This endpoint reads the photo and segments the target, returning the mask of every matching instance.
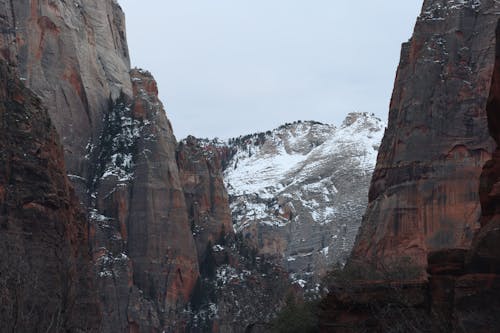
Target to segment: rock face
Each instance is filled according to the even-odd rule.
[[[226,145],[216,140],[197,139],[191,136],[179,143],[177,150],[177,161],[189,216],[191,229],[196,245],[200,270],[200,275],[190,301],[188,308],[183,314],[188,325],[187,330],[194,332],[267,332],[268,324],[284,304],[285,296],[290,292],[294,292],[289,281],[287,272],[271,258],[259,256],[252,243],[234,232],[227,192],[223,181],[223,170],[235,152],[235,148]],[[273,305],[271,310],[269,304]]]
[[[315,282],[335,262],[344,262],[353,244],[367,201],[367,191],[385,123],[370,114],[354,113],[348,115],[340,127],[312,122],[301,122],[285,125],[273,131],[232,139],[228,144],[235,153],[228,161],[224,174],[230,198],[231,209],[236,232],[242,234],[262,254],[275,257],[290,273],[295,281],[303,286],[307,282]]]
[[[13,258],[25,258],[29,261],[16,272],[41,275],[40,292],[32,288],[29,294],[37,318],[30,321],[12,320],[13,312],[2,313],[2,322],[12,322],[14,330],[32,331],[34,324],[45,331],[74,330],[108,332],[165,332],[198,331],[197,318],[205,318],[214,332],[243,332],[259,322],[268,319],[278,310],[288,284],[287,275],[259,257],[233,235],[227,195],[222,179],[222,165],[230,151],[205,149],[188,141],[176,151],[177,143],[158,96],[157,85],[149,72],[130,70],[123,14],[116,0],[20,0],[0,0],[0,58],[14,67],[12,81],[22,82],[40,98],[15,90],[6,92],[2,103],[20,108],[24,102],[28,111],[46,106],[48,115],[32,117],[33,123],[23,118],[22,113],[4,112],[4,127],[12,126],[17,132],[1,132],[2,164],[0,189],[2,240],[6,239],[3,264],[9,265]],[[214,294],[200,303],[206,308],[190,309],[202,287],[211,285]],[[56,131],[47,124],[49,115],[61,138],[65,162],[56,142]],[[69,179],[75,184],[76,196],[72,194],[64,170],[65,163]],[[27,158],[26,170],[13,163]],[[7,185],[14,182],[27,184],[13,190]],[[4,291],[14,283],[9,280],[0,286]],[[268,304],[276,304],[274,311],[265,311]],[[80,210],[80,202],[86,210],[88,221]],[[7,312],[12,302],[2,302]],[[245,299],[251,308],[237,302]],[[12,297],[4,292],[0,297]],[[44,145],[48,139],[47,155]],[[35,162],[41,165],[37,171]],[[23,149],[30,154],[22,155]]]
[[[179,143],[177,150],[177,162],[180,172],[180,176],[190,220],[191,230],[196,242],[198,258],[201,262],[205,256],[207,246],[215,245],[222,237],[233,234],[233,228],[227,192],[223,181],[223,163],[229,154],[229,147],[212,145],[199,141],[191,136]]]
[[[0,2],[2,33],[0,37],[0,53],[7,61],[17,66],[20,74],[27,86],[41,97],[61,138],[65,153],[65,157],[69,174],[79,176],[72,179],[82,201],[86,191],[84,181],[88,176],[89,164],[85,157],[87,144],[95,144],[102,129],[102,121],[110,96],[117,98],[122,90],[128,96],[132,96],[132,88],[128,72],[130,68],[125,32],[124,16],[116,0],[57,1],[49,0],[15,1],[3,0]]]
[[[0,316],[2,331],[23,332],[47,331],[86,332],[97,332],[100,325],[100,316],[97,299],[94,293],[92,259],[89,254],[87,221],[66,175],[63,152],[56,132],[40,99],[24,86],[15,70],[7,65],[4,61],[0,61],[0,255]]]
[[[495,31],[498,19],[496,13],[498,5],[495,1],[451,1],[427,0],[417,21],[413,37],[403,47],[390,107],[388,127],[383,139],[369,193],[369,204],[352,255],[353,259],[363,261],[408,256],[420,265],[425,266],[428,252],[449,248],[468,248],[479,225],[481,208],[478,190],[481,171],[494,149],[494,143],[488,133],[486,108],[495,60]]]
[[[130,69],[124,26],[123,14],[116,0],[62,1],[44,0],[2,1],[0,3],[0,57],[16,67],[17,76],[40,97],[61,137],[69,177],[75,185],[80,200],[88,210],[91,250],[96,268],[96,284],[99,289],[103,332],[129,331],[134,332],[159,331],[185,325],[175,323],[176,314],[188,303],[199,273],[196,249],[189,225],[183,190],[175,157],[176,141],[157,95],[157,86],[149,73]]]
[[[132,107],[134,118],[144,122],[146,127],[136,143],[136,154],[133,158],[134,164],[134,181],[131,193],[131,202],[127,228],[129,253],[134,262],[134,281],[145,293],[149,299],[156,301],[161,312],[181,308],[187,303],[198,276],[198,264],[195,247],[188,222],[187,208],[175,158],[176,141],[170,124],[158,99],[156,84],[150,75],[133,70],[132,75],[135,97]]]
[[[189,225],[183,190],[175,157],[176,142],[161,103],[158,99],[156,82],[147,71],[131,70],[134,95],[132,99],[123,94],[116,100],[110,102],[109,110],[104,119],[103,130],[96,145],[90,147],[88,157],[93,163],[90,187],[91,219],[95,228],[95,260],[99,267],[98,277],[104,291],[102,301],[107,304],[109,331],[116,327],[146,331],[174,325],[175,319],[188,302],[198,277],[198,263],[196,249]],[[117,296],[110,299],[109,292]]]
[[[321,327],[323,332],[334,332],[395,331],[403,323],[402,331],[455,332],[495,332],[500,330],[497,318],[500,311],[500,253],[498,246],[500,240],[498,215],[500,204],[498,185],[500,178],[499,158],[500,72],[500,53],[499,4],[493,1],[426,1],[411,42],[404,46],[393,98],[388,130],[380,152],[370,194],[370,204],[349,265],[365,267],[370,256],[385,256],[384,259],[413,256],[418,267],[427,266],[427,278],[411,282],[407,279],[375,281],[365,277],[339,288],[334,285],[322,305]],[[379,305],[391,303],[391,308],[382,309]],[[388,302],[388,295],[396,296],[397,300]],[[390,291],[382,293],[372,292],[381,288]],[[429,138],[417,136],[422,130]],[[448,148],[448,156],[438,154]],[[422,84],[425,76],[430,85]]]

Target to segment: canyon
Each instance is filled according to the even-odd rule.
[[[201,146],[196,139],[189,138],[178,143],[158,95],[157,83],[148,71],[131,68],[126,38],[124,14],[116,0],[65,1],[61,0],[9,1],[0,1],[0,59],[2,66],[3,111],[1,209],[3,252],[2,296],[6,301],[2,317],[6,323],[17,316],[12,329],[34,331],[36,321],[46,331],[145,332],[218,331],[227,332],[259,331],[269,323],[283,305],[287,294],[302,292],[289,282],[289,274],[279,263],[258,253],[254,246],[235,232],[222,172],[231,148]],[[9,301],[14,291],[23,292],[16,304]],[[41,284],[37,286],[20,278],[21,274]],[[267,309],[266,304],[275,304],[274,310]],[[14,266],[17,257],[23,260]]]
[[[5,331],[94,332],[266,332],[273,329],[272,322],[289,297],[320,297],[323,286],[328,294],[320,301],[319,326],[323,332],[498,332],[500,276],[499,227],[500,53],[499,4],[492,0],[425,0],[411,39],[403,45],[387,124],[368,113],[350,113],[339,127],[312,121],[298,121],[267,132],[245,135],[225,142],[189,137],[178,142],[159,97],[157,84],[150,72],[130,67],[123,12],[116,0],[0,0],[0,266],[0,317]],[[319,283],[333,264],[345,268],[333,270],[325,287]]]

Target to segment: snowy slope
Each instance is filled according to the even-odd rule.
[[[376,160],[377,151],[385,125],[380,119],[365,113],[350,113],[339,127],[313,122],[299,122],[282,126],[275,130],[230,140],[230,144],[236,151],[225,170],[225,181],[229,194],[235,230],[254,243],[261,253],[277,256],[300,285],[322,274],[333,262],[343,262],[350,251],[366,205],[369,184]]]

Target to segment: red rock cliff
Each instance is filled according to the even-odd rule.
[[[204,144],[195,138],[190,136],[179,144],[177,150],[177,160],[189,215],[190,223],[197,247],[199,261],[203,259],[208,244],[216,244],[223,237],[234,234],[228,196],[223,180],[222,169],[222,162],[229,152],[229,147],[219,147],[209,144]]]
[[[150,298],[157,301],[162,310],[182,309],[187,303],[198,276],[198,265],[195,244],[191,233],[181,180],[175,158],[176,141],[170,123],[167,119],[161,103],[158,99],[156,84],[150,74],[135,70],[131,74],[134,85],[134,101],[132,109],[135,118],[143,121],[146,127],[137,144],[137,154],[135,163],[134,182],[131,197],[130,215],[128,221],[128,248],[137,270],[134,274],[134,280],[145,292],[154,291]]]
[[[90,185],[91,197],[91,216],[95,232],[94,241],[94,256],[99,268],[99,281],[104,294],[102,298],[108,317],[108,331],[112,331],[114,327],[144,331],[165,329],[172,326],[189,301],[199,274],[197,254],[194,240],[191,232],[181,179],[176,162],[176,141],[162,105],[158,98],[157,84],[149,72],[134,69],[130,72],[133,85],[133,98],[122,94],[117,100],[111,101],[103,123],[103,130],[97,143],[90,152],[90,159],[95,161]],[[108,294],[114,294],[115,298],[110,299]]]
[[[389,259],[408,255],[419,265],[425,266],[428,252],[444,248],[468,248],[478,227],[481,210],[478,190],[480,175],[484,164],[491,158],[494,143],[489,135],[486,109],[495,59],[495,30],[498,19],[498,4],[493,1],[456,1],[426,0],[417,21],[413,36],[403,47],[389,113],[389,121],[379,153],[376,169],[373,176],[369,196],[369,204],[351,257],[364,261],[379,258]]]
[[[0,0],[0,57],[17,68],[17,74],[24,83],[40,97],[61,137],[67,169],[79,197],[88,210],[90,219],[90,238],[103,319],[101,330],[105,332],[125,331],[140,332],[158,331],[171,327],[178,310],[186,306],[198,276],[196,249],[189,225],[186,205],[175,157],[176,140],[158,97],[156,84],[149,73],[130,70],[123,14],[116,0],[55,1],[51,0]]]
[[[495,1],[425,1],[422,13],[418,20],[412,40],[404,46],[391,106],[389,124],[380,153],[370,192],[370,203],[352,257],[349,269],[376,257],[389,260],[409,256],[420,266],[427,265],[427,278],[414,281],[404,278],[373,281],[363,272],[366,278],[352,278],[346,283],[332,284],[331,293],[323,300],[320,324],[322,332],[384,332],[388,331],[469,332],[499,332],[500,294],[500,198],[498,185],[500,180],[499,153],[500,125],[500,53],[499,4]]]
[[[100,324],[100,315],[94,290],[92,262],[89,250],[87,221],[66,175],[62,147],[48,114],[41,101],[18,79],[16,71],[0,60],[0,259],[0,324],[3,332],[56,332],[97,331]]]
[[[109,97],[117,98],[122,90],[130,97],[132,90],[128,72],[130,68],[125,32],[125,23],[123,14],[116,0],[55,1],[51,0],[0,0],[0,57],[17,66],[20,74],[26,85],[41,97],[58,132],[64,147],[65,157],[69,174],[74,175],[72,179],[82,200],[85,200],[85,180],[88,176],[89,162],[85,157],[87,148],[98,140],[102,127],[102,120],[108,105]]]

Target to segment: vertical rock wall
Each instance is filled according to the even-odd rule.
[[[190,136],[179,144],[177,150],[177,160],[189,215],[191,230],[195,238],[199,261],[203,260],[208,244],[215,245],[223,237],[234,234],[228,196],[223,179],[223,160],[229,149],[228,147],[218,147],[210,144],[204,145],[195,138]]]
[[[18,68],[19,74],[28,87],[41,97],[61,138],[64,148],[67,167],[69,174],[74,175],[72,179],[82,200],[85,199],[85,180],[88,176],[88,162],[85,158],[87,146],[95,143],[102,128],[102,121],[110,96],[117,98],[122,90],[131,97],[132,89],[128,71],[130,67],[125,32],[125,23],[123,14],[116,0],[77,0],[73,1],[49,0],[2,0],[0,19],[1,28],[0,41],[0,56]]]
[[[495,144],[488,133],[486,106],[490,88],[495,56],[495,30],[498,19],[498,4],[494,1],[458,1],[426,0],[417,21],[413,36],[403,47],[390,108],[388,125],[380,150],[369,194],[369,204],[351,258],[363,261],[409,256],[419,265],[426,265],[427,252],[444,248],[466,248],[470,246],[474,232],[478,229],[481,210],[478,192],[480,174],[485,163],[490,159]]]
[[[162,106],[158,99],[156,84],[150,74],[134,70],[132,76],[135,97],[132,107],[134,117],[145,124],[144,131],[138,140],[135,160],[134,181],[132,186],[130,212],[128,223],[128,248],[135,265],[134,280],[149,298],[158,302],[160,312],[183,308],[187,303],[198,276],[198,265],[196,249],[189,225],[183,189],[175,157],[176,141]]]
[[[388,129],[384,138],[370,192],[370,203],[350,262],[382,261],[411,256],[419,266],[427,265],[426,279],[393,279],[385,277],[385,281],[351,278],[346,286],[334,286],[323,302],[320,324],[322,332],[403,331],[455,332],[495,332],[499,330],[497,317],[500,310],[500,283],[499,218],[500,197],[498,186],[500,175],[498,143],[500,137],[499,4],[495,1],[425,1],[411,41],[404,46],[391,106]]]
[[[4,62],[0,61],[0,324],[2,332],[75,332],[79,331],[97,332],[100,326],[100,314],[93,282],[93,272],[91,258],[89,254],[87,221],[66,175],[62,147],[59,143],[58,136],[40,99],[27,89],[17,77],[15,71]]]
[[[88,208],[90,237],[85,244],[93,256],[103,318],[102,332],[129,331],[158,331],[173,326],[177,312],[184,308],[188,301],[198,276],[198,267],[196,249],[189,225],[186,205],[175,157],[176,140],[157,95],[156,83],[148,73],[130,70],[123,12],[116,0],[0,0],[0,56],[15,68],[15,75],[39,96],[61,138],[68,174],[75,186],[79,200]]]

